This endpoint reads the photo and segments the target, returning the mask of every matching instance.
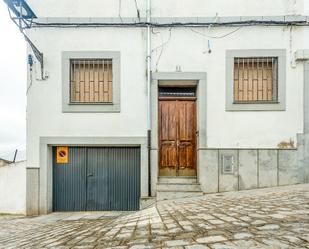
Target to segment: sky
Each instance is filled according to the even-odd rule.
[[[22,35],[14,23],[10,20],[6,6],[4,2],[0,0],[0,48],[1,52],[0,63],[0,158],[11,156],[15,149],[21,150],[25,150],[26,138],[26,68],[27,64],[26,43]]]

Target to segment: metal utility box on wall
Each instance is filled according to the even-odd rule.
[[[222,155],[222,174],[234,174],[234,156],[232,155]]]
[[[123,211],[139,210],[140,188],[140,147],[68,147],[68,164],[57,163],[57,158],[58,148],[54,146],[53,151],[53,211],[108,211],[112,210]]]

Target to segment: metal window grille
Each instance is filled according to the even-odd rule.
[[[246,102],[250,103],[273,102],[278,102],[278,57],[252,57],[250,58],[234,58],[234,103],[240,102],[241,103]]]
[[[196,97],[196,88],[194,87],[160,87],[159,90],[159,97]]]
[[[113,80],[112,69],[112,59],[70,59],[70,103],[112,103],[112,84]]]

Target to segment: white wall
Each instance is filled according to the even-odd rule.
[[[0,167],[0,213],[21,214],[25,214],[26,208],[26,161],[22,161],[24,162],[20,162],[6,166]]]
[[[308,49],[309,45],[309,29],[307,28],[305,29],[303,29],[303,33],[302,38],[303,36],[303,42],[302,42],[304,45],[304,49]],[[309,2],[308,0],[304,0],[303,7],[303,14],[307,16],[309,16]]]
[[[305,0],[303,4],[304,8],[304,15],[309,15],[309,1],[307,1]]]
[[[303,13],[302,7],[305,0],[232,0],[183,0],[152,0],[152,12],[153,16],[160,17],[207,16],[215,16],[217,12],[221,16],[241,16],[284,15],[299,14]],[[87,0],[70,0],[62,1],[48,0],[42,1],[32,0],[28,0],[31,7],[39,17],[117,17],[120,15],[124,17],[132,16],[136,16],[135,0]],[[141,11],[141,15],[145,17],[146,0],[137,0],[138,6]],[[119,7],[119,3],[121,3],[120,8]]]
[[[190,16],[214,16],[217,14],[220,16],[252,16],[275,15],[285,15],[289,14],[300,13],[301,11],[302,0],[232,0],[234,1],[228,0],[193,0],[189,1],[185,0],[152,0],[153,10],[153,16],[163,16],[168,17],[173,16],[177,17]]]

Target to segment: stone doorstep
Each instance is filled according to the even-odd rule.
[[[204,195],[202,191],[195,191],[191,192],[187,191],[188,192],[170,191],[159,191],[157,192],[157,196],[156,198],[157,202],[162,201],[169,201],[184,198],[188,198],[202,196]]]
[[[194,184],[198,183],[197,178],[198,177],[159,177],[158,179],[158,183],[163,184]]]
[[[171,183],[158,183],[157,186],[157,192],[195,192],[201,192],[201,187],[199,183]]]
[[[157,186],[157,201],[170,200],[184,198],[200,196],[204,195],[203,194],[200,184],[197,182],[197,178],[195,177],[159,177],[159,178],[156,188]]]

